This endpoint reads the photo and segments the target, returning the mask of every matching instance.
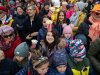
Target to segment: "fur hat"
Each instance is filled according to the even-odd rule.
[[[77,39],[73,40],[72,40],[69,45],[70,51],[70,53],[69,53],[71,57],[76,58],[74,57],[82,58],[86,57],[86,50],[84,45],[81,40]]]
[[[15,55],[18,56],[24,57],[28,57],[29,53],[29,48],[26,42],[23,42],[17,46],[14,52]]]
[[[57,50],[53,55],[52,58],[52,63],[54,66],[55,67],[59,66],[60,65],[67,65],[67,62],[66,51],[62,49]]]
[[[0,10],[5,11],[3,12],[8,12],[8,11],[5,7],[0,5]]]

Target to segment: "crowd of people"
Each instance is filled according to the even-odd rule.
[[[98,0],[0,0],[0,75],[99,75],[100,73],[100,1]]]

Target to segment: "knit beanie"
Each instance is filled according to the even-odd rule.
[[[69,26],[65,26],[63,29],[63,34],[68,33],[73,33],[72,28]]]
[[[78,6],[80,11],[82,11],[85,7],[85,3],[81,1],[80,2],[76,2],[78,3],[74,4]]]
[[[14,52],[15,56],[28,57],[29,53],[29,51],[28,53],[29,48],[26,42],[23,42],[17,46]]]
[[[52,57],[52,63],[54,66],[55,67],[59,66],[60,65],[67,65],[67,59],[65,50],[61,49],[60,49],[55,52],[54,53]]]
[[[8,12],[8,11],[5,7],[0,5],[0,10],[5,11],[3,12]]]
[[[14,30],[11,26],[5,25],[3,26],[1,26],[0,29],[0,35],[2,35],[2,34],[10,31],[14,32]]]
[[[86,56],[86,50],[84,45],[81,40],[77,39],[73,40],[72,40],[69,45],[70,51],[69,53],[71,57],[76,58],[74,57],[78,58],[76,57],[81,58],[85,58]]]
[[[86,45],[87,45],[87,40],[86,36],[82,34],[79,34],[75,36],[75,39],[79,39],[82,40],[83,44]]]

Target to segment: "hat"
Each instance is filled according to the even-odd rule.
[[[5,25],[3,26],[1,26],[0,29],[0,35],[9,31],[15,32],[14,31],[14,30],[11,26]]]
[[[9,2],[12,6],[13,5],[16,3],[12,0]]]
[[[74,4],[78,6],[80,11],[82,11],[85,7],[85,3],[81,1],[80,2],[76,2],[78,3]]]
[[[99,12],[100,12],[100,4],[96,4],[92,10],[90,11]]]
[[[49,2],[45,2],[44,4],[44,8],[46,5],[50,5]]]
[[[73,33],[72,28],[71,27],[67,25],[67,27],[66,25],[63,29],[63,34],[68,33]]]
[[[76,40],[71,40],[70,45],[69,43],[70,52],[69,53],[71,57],[75,58],[76,57],[81,58],[85,58],[86,56],[86,50],[84,45],[80,39],[74,39]]]
[[[60,65],[67,65],[67,62],[66,51],[62,49],[60,49],[55,52],[54,53],[52,57],[52,62],[55,67],[59,66]]]
[[[29,53],[28,49],[29,51],[29,48],[26,42],[23,42],[17,46],[14,52],[14,55],[24,57],[28,57]]]
[[[79,39],[82,40],[83,44],[86,45],[87,45],[87,40],[86,36],[82,34],[79,34],[75,36],[75,39]]]
[[[8,11],[5,7],[0,5],[0,10],[5,11],[3,12],[8,12]]]

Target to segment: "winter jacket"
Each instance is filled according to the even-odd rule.
[[[41,27],[41,26],[37,17],[36,15],[34,18],[34,22],[33,20],[31,24],[30,17],[27,17],[27,18],[24,23],[25,33],[24,32],[25,36],[26,36],[34,32],[38,32]],[[37,39],[36,35],[35,37],[34,35],[33,39]]]
[[[71,69],[71,70],[73,74],[74,75],[95,75],[94,72],[94,71],[91,65],[90,64],[89,60],[87,59],[89,58],[84,58],[83,61],[78,63],[78,61],[76,64],[73,58],[69,56],[68,59],[69,57],[68,62],[68,64]]]
[[[88,56],[91,61],[91,62],[94,67],[96,71],[96,72],[100,73],[100,39],[99,37],[96,41],[91,43],[90,46],[88,53]]]
[[[80,11],[78,11],[78,12],[73,14],[70,18],[71,23],[74,24],[75,27],[79,27],[82,22],[84,22],[84,20],[86,16],[86,14]],[[74,34],[76,34],[76,31],[78,30],[74,30]]]
[[[90,49],[89,48],[90,42],[91,40],[88,35],[89,33],[89,29],[91,24],[92,24],[87,18],[84,20],[85,21],[81,23],[76,33],[76,35],[79,34],[84,34],[85,35],[87,39],[87,43],[86,50]]]
[[[39,29],[37,38],[38,42],[39,42],[44,39],[44,37],[46,34],[47,29],[43,27],[40,29]]]
[[[14,55],[14,51],[17,46],[21,43],[21,38],[20,40],[19,36],[16,36],[15,40],[13,41],[12,45],[8,50],[4,51],[5,56],[8,58],[13,59]]]
[[[25,41],[25,37],[24,33],[25,33],[24,25],[26,17],[26,15],[24,13],[21,15],[16,14],[16,17],[15,17],[13,22],[11,26],[14,28],[14,29],[19,35],[22,41]]]
[[[19,70],[19,69],[18,65],[11,60],[7,58],[6,58],[0,61],[0,75],[15,75],[15,72],[16,74]]]
[[[24,67],[24,68],[20,70],[20,71],[15,74],[16,75],[40,75],[36,72],[37,71],[33,69],[32,60],[28,61],[28,62]],[[49,69],[51,68],[49,68],[46,74],[47,75],[55,75],[55,73],[51,70]]]

